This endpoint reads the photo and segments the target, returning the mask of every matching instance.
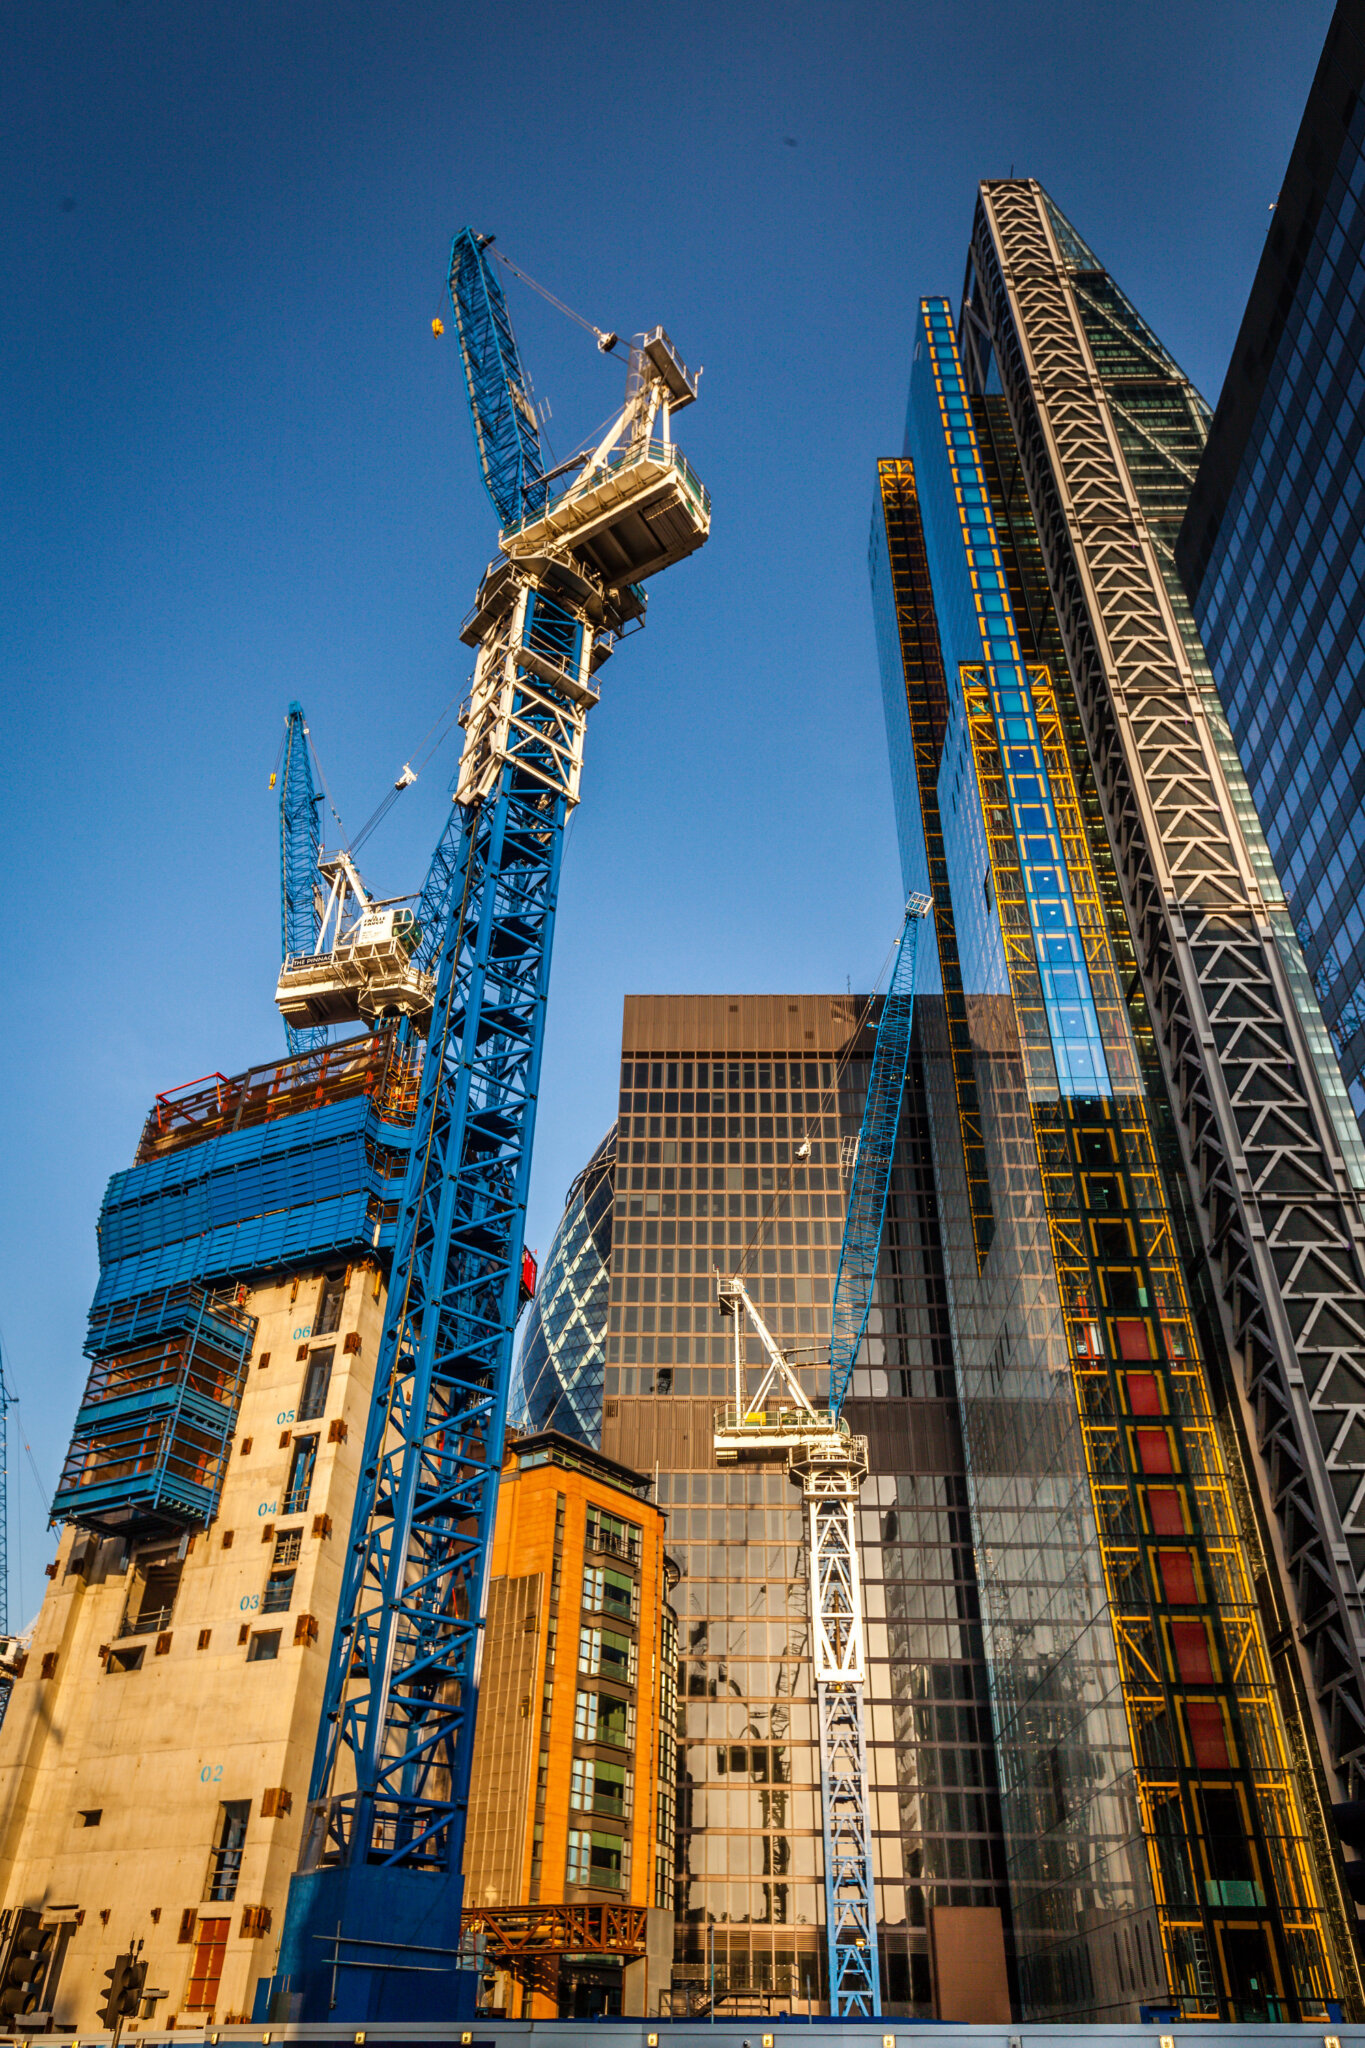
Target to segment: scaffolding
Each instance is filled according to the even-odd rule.
[[[257,1321],[242,1307],[242,1289],[216,1295],[190,1283],[92,1313],[86,1351],[93,1363],[52,1507],[52,1522],[71,1521],[106,1536],[138,1537],[207,1526],[215,1512]]]

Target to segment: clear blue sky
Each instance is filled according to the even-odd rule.
[[[477,480],[452,338],[433,340],[451,234],[469,220],[594,322],[629,332],[661,320],[705,380],[679,437],[714,498],[710,546],[653,588],[649,629],[609,666],[565,866],[529,1237],[544,1250],[569,1181],[612,1116],[623,992],[866,986],[895,932],[899,895],[864,565],[875,457],[899,451],[911,314],[920,292],[959,294],[976,180],[1011,171],[1041,177],[1208,396],[1216,395],[1330,13],[1328,0],[981,0],[975,5],[697,4],[659,14],[609,0],[498,8],[450,0],[11,0],[0,99],[3,383],[0,606],[6,721],[6,978],[0,1327],[42,1486],[52,1491],[80,1388],[99,1199],[158,1089],[274,1056],[278,916],[271,770],[287,700],[301,697],[341,812],[353,831],[469,670],[456,634],[495,536]],[[612,410],[621,376],[576,328],[513,285],[513,315],[561,452]],[[371,877],[386,893],[418,882],[444,813],[447,749],[371,844]],[[13,1449],[12,1621],[32,1615],[52,1545],[27,1459]]]

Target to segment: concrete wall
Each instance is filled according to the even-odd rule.
[[[185,2008],[200,1921],[228,1921],[221,1978],[210,2010],[220,2023],[249,2013],[256,1978],[272,1972],[290,1874],[295,1863],[383,1314],[383,1291],[377,1267],[352,1268],[335,1334],[311,1336],[323,1278],[318,1270],[253,1290],[247,1305],[259,1322],[217,1521],[190,1540],[168,1627],[153,1634],[119,1638],[125,1605],[137,1585],[139,1548],[63,1530],[49,1590],[0,1737],[0,1906],[39,1908],[71,1929],[51,2006],[61,2028],[94,2029],[107,1966],[118,1951],[141,1938],[150,1984],[168,1990],[156,2022],[202,2023],[210,2009]],[[205,1896],[224,1801],[250,1802],[240,1873],[233,1898],[214,1903]],[[280,1532],[302,1532],[289,1611],[263,1615],[260,1603]],[[320,1439],[306,1511],[280,1515],[295,1430]],[[322,1419],[295,1424],[310,1351],[334,1346],[333,1370]],[[277,1657],[248,1662],[251,1636],[280,1629]],[[144,1650],[140,1670],[120,1670],[110,1648]]]

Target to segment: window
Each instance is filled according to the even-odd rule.
[[[623,1882],[624,1838],[604,1832],[571,1830],[569,1834],[566,1874],[568,1883],[620,1891]]]
[[[579,1689],[576,1696],[575,1737],[581,1741],[598,1742],[620,1748],[629,1747],[633,1741],[635,1712],[633,1704],[613,1696]]]
[[[216,2004],[225,1957],[230,1921],[225,1917],[199,1921],[184,2004],[188,2010],[209,2010]]]
[[[251,1635],[247,1651],[247,1662],[270,1661],[278,1657],[281,1634],[279,1630],[263,1632],[256,1632]]]
[[[609,1567],[589,1566],[585,1569],[583,1603],[586,1609],[600,1611],[622,1621],[632,1621],[635,1617],[635,1582],[623,1572]]]
[[[1215,1702],[1187,1701],[1185,1710],[1194,1764],[1201,1769],[1227,1769],[1230,1763],[1226,1730],[1220,1706]]]
[[[250,1810],[250,1801],[233,1801],[220,1804],[218,1830],[210,1860],[205,1896],[209,1901],[226,1902],[235,1899]]]
[[[1163,1592],[1167,1603],[1173,1606],[1198,1604],[1198,1593],[1193,1558],[1188,1551],[1162,1550],[1158,1553]]]
[[[291,1604],[296,1572],[291,1569],[270,1572],[261,1600],[261,1612],[266,1613],[287,1612]]]
[[[635,1646],[629,1637],[610,1629],[584,1627],[580,1636],[580,1669],[592,1676],[602,1676],[624,1685],[633,1684],[635,1675]]]
[[[574,1758],[572,1766],[570,1805],[575,1810],[599,1813],[623,1819],[628,1815],[631,1786],[631,1775],[627,1767],[592,1758]]]
[[[345,1276],[329,1277],[324,1280],[313,1330],[315,1336],[331,1334],[339,1329],[345,1292]]]
[[[281,1505],[281,1512],[285,1514],[301,1513],[306,1509],[309,1497],[318,1441],[316,1436],[297,1437],[294,1442],[285,1495]]]
[[[334,1347],[329,1346],[311,1354],[297,1413],[297,1420],[304,1422],[321,1418],[325,1410],[334,1357]]]
[[[142,1666],[145,1654],[145,1647],[139,1646],[135,1648],[111,1650],[107,1660],[106,1668],[110,1673],[138,1671]]]
[[[177,1549],[145,1553],[136,1558],[130,1579],[118,1635],[122,1637],[160,1633],[169,1627],[183,1568],[183,1561]]]
[[[1205,1626],[1201,1621],[1176,1621],[1171,1623],[1171,1633],[1178,1676],[1187,1683],[1209,1683],[1215,1679],[1208,1636]]]
[[[271,1566],[278,1568],[296,1563],[301,1553],[302,1527],[281,1532],[276,1538]]]
[[[98,1827],[102,1822],[102,1809],[87,1809],[78,1811],[76,1824],[85,1828]]]
[[[600,1551],[619,1556],[631,1562],[639,1561],[642,1534],[639,1528],[596,1506],[589,1506],[587,1513],[587,1540],[589,1549]]]

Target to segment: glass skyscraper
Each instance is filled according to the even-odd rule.
[[[625,1009],[603,1451],[656,1476],[670,1554],[678,1559],[680,1758],[673,2012],[720,2010],[823,2009],[826,1997],[817,1747],[801,1497],[782,1466],[717,1469],[713,1423],[729,1392],[730,1324],[716,1312],[716,1273],[740,1272],[779,1343],[806,1356],[808,1392],[827,1385],[831,1298],[844,1226],[846,1165],[859,1132],[875,1016],[854,996],[628,997]],[[874,1303],[845,1414],[870,1447],[861,1528],[868,1653],[867,1715],[884,2011],[907,2017],[936,2017],[934,1948],[945,1914],[971,1912],[983,1974],[994,1952],[1003,1979],[1008,1900],[963,1452],[924,1090],[917,1065],[906,1091]]]
[[[1279,197],[1176,550],[1179,563],[1357,1115],[1365,1123],[1365,142],[1365,14],[1356,0],[1339,1]]]
[[[917,1030],[992,1714],[1007,1887],[1022,2010],[1032,2017],[1323,2017],[1360,2004],[1350,1905],[1329,1807],[1359,1785],[1362,1688],[1353,1479],[1338,1470],[1365,1361],[1359,1141],[1296,939],[1174,565],[1173,548],[1207,423],[1202,401],[1085,243],[1035,183],[1010,180],[982,187],[959,320],[943,300],[923,301],[914,346],[905,456],[882,464],[870,559],[905,883],[934,895],[933,946],[922,945]]]
[[[616,1129],[614,1124],[570,1187],[561,1219],[538,1277],[537,1291],[518,1334],[509,1398],[509,1416],[513,1426],[524,1431],[555,1430],[600,1449],[616,1154]]]

